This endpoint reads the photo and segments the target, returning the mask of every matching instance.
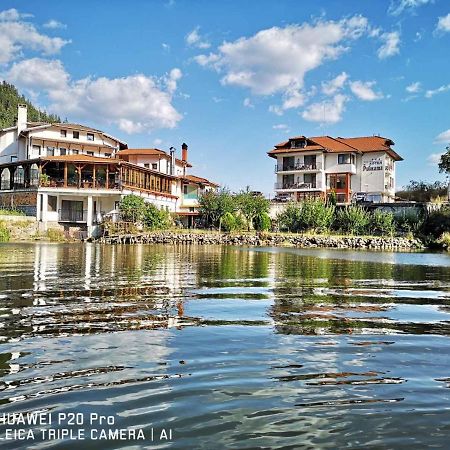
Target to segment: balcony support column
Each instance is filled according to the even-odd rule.
[[[46,231],[47,229],[47,222],[48,202],[48,194],[46,193],[42,193],[41,196],[41,221],[43,225],[43,230]]]
[[[93,197],[92,195],[88,195],[87,200],[87,219],[86,217],[87,227],[88,237],[92,237],[93,227]]]

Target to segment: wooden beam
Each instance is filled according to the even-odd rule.
[[[109,189],[109,164],[107,164],[106,167],[106,189]]]
[[[64,164],[64,187],[67,187],[68,183],[68,165],[66,161]]]
[[[97,187],[96,186],[96,172],[95,163],[93,166],[93,188]]]

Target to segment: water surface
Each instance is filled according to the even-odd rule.
[[[435,253],[404,253],[207,246],[117,246],[30,244],[0,246],[0,413],[36,411],[113,414],[118,428],[139,427],[146,431],[173,428],[173,440],[156,442],[83,441],[82,448],[175,448],[179,449],[268,448],[402,448],[447,447],[450,430],[450,255]],[[80,441],[22,442],[3,441],[2,448],[80,448]]]

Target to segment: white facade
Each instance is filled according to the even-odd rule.
[[[313,138],[304,138],[305,144],[300,148],[293,148],[292,140],[286,142],[279,145],[273,150],[267,153],[276,160],[275,172],[276,176],[275,191],[278,198],[300,200],[309,197],[324,197],[332,191],[336,192],[338,203],[348,203],[352,201],[363,200],[374,202],[393,202],[395,195],[395,163],[401,159],[390,147],[383,143],[385,148],[375,151],[380,140],[380,146],[383,138],[376,136],[365,138],[352,138],[347,140],[343,138],[334,139],[329,137]],[[344,142],[351,141],[352,147]],[[335,148],[329,147],[335,143]]]

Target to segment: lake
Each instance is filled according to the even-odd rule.
[[[401,448],[448,447],[450,425],[450,255],[442,253],[397,253],[342,250],[203,246],[112,246],[38,243],[40,244],[0,244],[0,435],[2,448],[165,448],[188,449]],[[34,425],[7,424],[7,417],[39,411],[52,422]],[[119,434],[130,427],[143,432],[145,440]],[[9,438],[19,430],[33,431],[34,439]],[[62,429],[74,434],[57,440]],[[99,423],[99,416],[106,416],[112,423]],[[83,443],[75,434],[84,431]]]

